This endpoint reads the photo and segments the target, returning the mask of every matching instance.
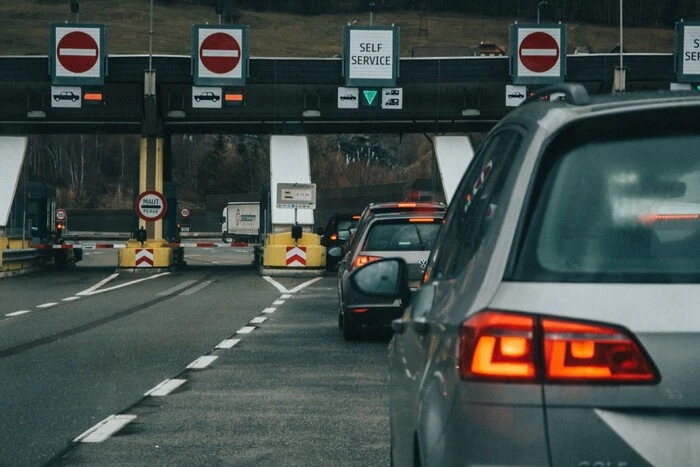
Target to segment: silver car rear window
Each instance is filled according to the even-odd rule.
[[[370,251],[427,251],[431,250],[436,238],[442,222],[438,218],[429,222],[410,222],[407,220],[395,220],[391,222],[385,222],[377,223],[371,227],[364,245],[363,250]]]
[[[515,268],[515,279],[541,281],[628,282],[697,282],[700,278],[700,135],[679,134],[616,140],[612,139],[570,147],[553,162],[536,183],[541,185]]]

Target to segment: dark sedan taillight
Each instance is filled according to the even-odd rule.
[[[473,315],[463,323],[460,332],[460,344],[459,365],[462,378],[473,380],[491,380],[521,382],[562,382],[581,383],[585,382],[614,383],[656,383],[659,379],[658,373],[638,344],[627,331],[607,325],[489,310]]]

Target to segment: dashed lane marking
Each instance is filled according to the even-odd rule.
[[[271,314],[275,312],[276,310],[277,309],[273,307],[269,307],[264,309],[263,308],[262,313],[268,314]]]
[[[35,307],[42,309],[52,307],[58,305],[58,302],[48,302],[50,303],[46,303],[39,305],[38,305]]]
[[[236,334],[249,334],[255,330],[257,328],[254,326],[244,326],[237,331]]]
[[[261,316],[254,318],[248,323],[253,324],[260,324],[264,323],[267,319],[267,317]]]
[[[111,415],[99,423],[77,437],[73,442],[92,443],[98,443],[106,440],[126,425],[138,417],[135,415],[121,414],[123,415]]]
[[[229,349],[233,347],[238,344],[241,340],[242,339],[226,339],[220,343],[215,347],[218,349]]]
[[[165,396],[169,394],[187,381],[184,379],[167,379],[162,382],[150,390],[145,393],[144,396],[151,396],[158,397]]]
[[[203,369],[207,367],[214,361],[219,357],[217,356],[202,356],[197,359],[191,363],[185,368],[190,369]]]
[[[30,310],[21,310],[9,313],[8,313],[4,316],[11,317],[18,316],[29,313],[32,311]]]

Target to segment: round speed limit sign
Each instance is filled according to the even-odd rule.
[[[190,215],[190,210],[187,208],[181,208],[180,210],[180,214],[181,218],[188,218]]]
[[[64,209],[57,209],[55,212],[55,220],[60,221],[65,221],[67,218],[67,211]]]

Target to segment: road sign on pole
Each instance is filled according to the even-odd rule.
[[[517,24],[512,26],[511,38],[513,42],[511,49],[511,61],[514,65],[512,71],[514,84],[549,84],[563,81],[566,69],[566,27],[562,25],[521,25]]]
[[[193,30],[193,74],[195,86],[206,85],[244,85],[247,75],[248,45],[248,26],[224,26],[194,25]]]
[[[64,209],[60,208],[55,210],[55,220],[58,221],[63,221],[67,220],[67,211]]]
[[[53,24],[51,28],[51,48],[50,52],[52,84],[69,84],[100,85],[104,84],[106,47],[105,46],[105,33],[103,25],[73,24]]]
[[[136,198],[135,207],[137,214],[143,221],[156,221],[162,219],[165,215],[167,211],[167,202],[164,196],[158,191],[151,190],[143,192]]]
[[[680,83],[691,83],[700,81],[700,22],[694,21],[683,21],[676,23],[676,50],[675,69],[677,78]]]
[[[399,28],[395,26],[372,26],[368,27],[346,26],[344,32],[344,56],[343,67],[346,86],[395,86],[398,77],[399,49]]]

